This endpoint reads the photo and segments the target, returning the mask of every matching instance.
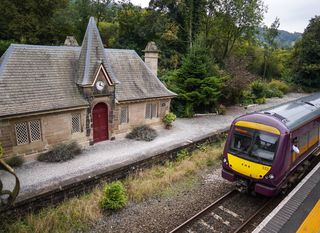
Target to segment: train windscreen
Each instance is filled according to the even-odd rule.
[[[279,138],[279,136],[265,132],[241,127],[236,127],[232,136],[230,148],[230,153],[243,158],[256,162],[268,165],[272,165],[272,164],[277,147]]]

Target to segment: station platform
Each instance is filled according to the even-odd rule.
[[[286,233],[291,233],[295,232],[300,233],[320,233],[320,163],[319,163],[288,195],[264,220],[253,232],[256,233],[273,233],[277,232]]]

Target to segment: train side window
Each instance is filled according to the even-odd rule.
[[[309,133],[308,146],[309,148],[316,144],[318,142],[319,138],[319,129],[317,124]]]
[[[298,147],[300,151],[301,155],[302,154],[306,151],[307,151],[308,147],[308,133],[303,134],[305,135],[298,136]]]

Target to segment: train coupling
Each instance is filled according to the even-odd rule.
[[[239,179],[241,180],[237,180],[236,183],[236,189],[241,193],[248,193],[249,187],[249,182],[245,180]]]

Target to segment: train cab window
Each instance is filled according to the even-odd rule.
[[[278,140],[278,136],[273,135],[264,133],[260,131],[261,132],[258,131],[256,135],[255,140],[252,151],[252,154],[257,157],[261,159],[266,161],[271,162],[273,161],[277,146]]]
[[[277,147],[279,136],[275,135],[256,130],[249,129],[236,127],[232,138],[230,148],[230,152],[240,157],[242,157],[252,161],[270,165],[272,164]]]

